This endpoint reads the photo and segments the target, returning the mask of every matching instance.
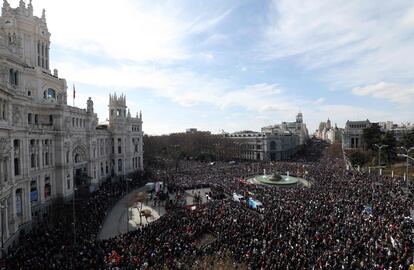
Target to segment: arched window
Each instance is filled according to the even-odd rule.
[[[16,209],[16,215],[19,217],[23,216],[22,215],[23,210],[22,203],[22,189],[17,189],[15,193],[16,203],[15,207]]]
[[[275,141],[271,141],[270,144],[270,150],[276,150],[276,142]]]
[[[35,154],[33,152],[31,155],[31,168],[35,168],[36,166]]]
[[[118,159],[118,171],[121,172],[122,170],[122,159]]]
[[[14,158],[14,175],[16,176],[20,175],[20,162],[19,158]]]
[[[45,199],[51,198],[50,197],[52,192],[51,188],[50,177],[48,176],[45,177],[44,191],[44,195]]]
[[[14,84],[17,85],[19,84],[18,73],[18,71],[15,71],[14,74]]]
[[[41,53],[42,57],[41,62],[41,66],[44,68],[45,67],[44,62],[44,45],[42,42],[41,49]]]
[[[42,65],[41,64],[41,60],[40,49],[41,44],[40,46],[40,42],[39,40],[37,46],[38,60],[38,66]]]
[[[14,85],[18,85],[18,71],[13,69],[10,69],[9,72],[9,82]]]
[[[50,88],[47,90],[47,98],[51,98],[56,99],[56,91],[54,89]]]

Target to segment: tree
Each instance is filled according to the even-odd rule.
[[[412,130],[404,135],[402,141],[402,145],[407,148],[414,147],[414,129],[412,129]]]
[[[385,152],[388,162],[394,161],[397,156],[395,149],[397,145],[397,141],[396,139],[393,131],[387,131],[383,137],[382,142],[382,144],[387,145],[384,152]]]
[[[328,153],[329,158],[334,158],[340,156],[342,153],[342,147],[340,143],[333,143],[335,144],[330,144],[328,148],[327,155]]]
[[[358,165],[362,166],[363,165],[368,162],[369,158],[367,154],[362,152],[363,151],[354,151],[356,152],[352,152],[349,156],[349,159],[351,163],[353,166]]]
[[[383,134],[379,125],[377,124],[379,123],[374,123],[369,127],[364,129],[363,132],[363,136],[362,136],[364,143],[364,148],[367,149],[375,150],[375,146],[373,145],[381,143]]]
[[[144,136],[144,142],[145,148],[144,157],[144,161],[148,165],[160,165],[160,163],[172,163],[178,171],[180,160],[186,158],[194,158],[198,157],[207,160],[233,160],[237,155],[239,149],[236,143],[231,139],[219,134],[213,135],[207,132],[199,132],[195,133],[174,133],[169,135],[155,136]]]

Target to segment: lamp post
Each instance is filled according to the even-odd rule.
[[[76,247],[76,221],[75,204],[75,197],[77,189],[76,186],[75,182],[74,180],[74,185],[72,201],[72,206],[73,224],[73,246],[73,252],[72,265],[73,269],[76,269],[75,263],[76,259],[75,257]]]
[[[5,205],[2,203],[0,203],[1,217],[1,259],[4,260],[4,223],[4,213]]]
[[[408,186],[409,176],[409,159],[413,160],[414,162],[414,158],[409,156],[409,152],[412,150],[414,150],[414,147],[413,147],[409,149],[403,148],[405,147],[400,147],[400,148],[405,150],[407,154],[398,154],[399,157],[405,157],[406,159],[406,183]]]
[[[127,202],[126,215],[126,231],[129,232],[129,202]],[[133,180],[129,178],[124,179],[126,180],[127,196],[129,192],[129,182],[130,182]]]
[[[381,162],[381,149],[388,146],[389,145],[382,145],[374,144],[379,150],[378,166],[380,170]]]

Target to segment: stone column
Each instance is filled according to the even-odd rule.
[[[13,139],[10,139],[11,148],[10,149],[10,160],[14,162],[14,152]],[[10,178],[9,178],[11,182],[11,179],[13,179],[13,184],[14,182],[14,178],[15,180],[14,173],[14,168],[12,166],[12,162],[10,162]]]
[[[8,216],[9,216],[8,214],[9,210],[9,205],[7,201],[10,199],[8,197],[5,201],[4,199],[4,204],[6,207],[5,206],[4,217],[4,231],[5,239],[7,239],[9,235],[9,220]]]
[[[17,217],[16,212],[16,195],[15,191],[16,191],[13,187],[10,201],[11,211],[10,215],[11,219],[11,229],[10,227],[11,233],[13,233],[17,230],[16,221]]]
[[[43,204],[45,200],[44,199],[44,176],[43,173],[40,177],[39,182],[38,180],[39,184],[38,195],[39,204]]]
[[[5,182],[5,175],[3,167],[4,167],[4,159],[1,155],[0,158],[0,185],[4,184]]]
[[[30,166],[28,165],[28,161],[30,157],[28,153],[29,152],[27,139],[26,138],[22,138],[21,140],[20,151],[21,169],[21,174],[23,177],[24,178],[28,177],[29,173],[29,170]]]
[[[43,168],[43,151],[42,140],[36,140],[38,141],[39,151],[38,149],[39,165],[39,169]]]
[[[31,180],[30,178],[28,182],[27,182],[25,190],[27,191],[25,197],[27,201],[25,205],[28,207],[26,209],[27,215],[26,221],[31,221],[32,219],[31,207],[30,192],[30,184]]]

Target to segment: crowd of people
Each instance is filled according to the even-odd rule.
[[[234,163],[217,162],[213,165],[192,161],[181,161],[179,171],[164,169],[158,173],[159,180],[164,181],[169,193],[173,194],[196,188],[210,188],[212,200],[191,209],[180,207],[171,208],[164,216],[145,227],[107,240],[97,240],[97,234],[106,214],[114,203],[124,194],[125,189],[122,182],[104,184],[86,203],[79,206],[77,220],[77,240],[74,246],[74,232],[64,223],[49,227],[39,227],[19,241],[20,245],[8,255],[8,266],[12,269],[70,269],[74,267],[78,269],[190,269],[205,257],[212,256],[229,258],[236,264],[242,264],[251,269],[407,269],[413,262],[414,240],[414,223],[409,211],[414,207],[413,196],[404,191],[405,181],[401,179],[347,170],[342,155],[327,155],[325,149],[317,160],[313,151],[304,152],[298,161],[266,163]],[[289,172],[304,177],[312,183],[309,187],[278,188],[262,185],[253,185],[240,180],[264,171],[271,172]],[[232,199],[232,193],[247,194],[263,203],[264,211],[259,213]],[[215,239],[207,245],[200,244],[205,234]],[[311,144],[313,149],[324,149],[324,144]],[[143,184],[136,181],[137,186]]]

